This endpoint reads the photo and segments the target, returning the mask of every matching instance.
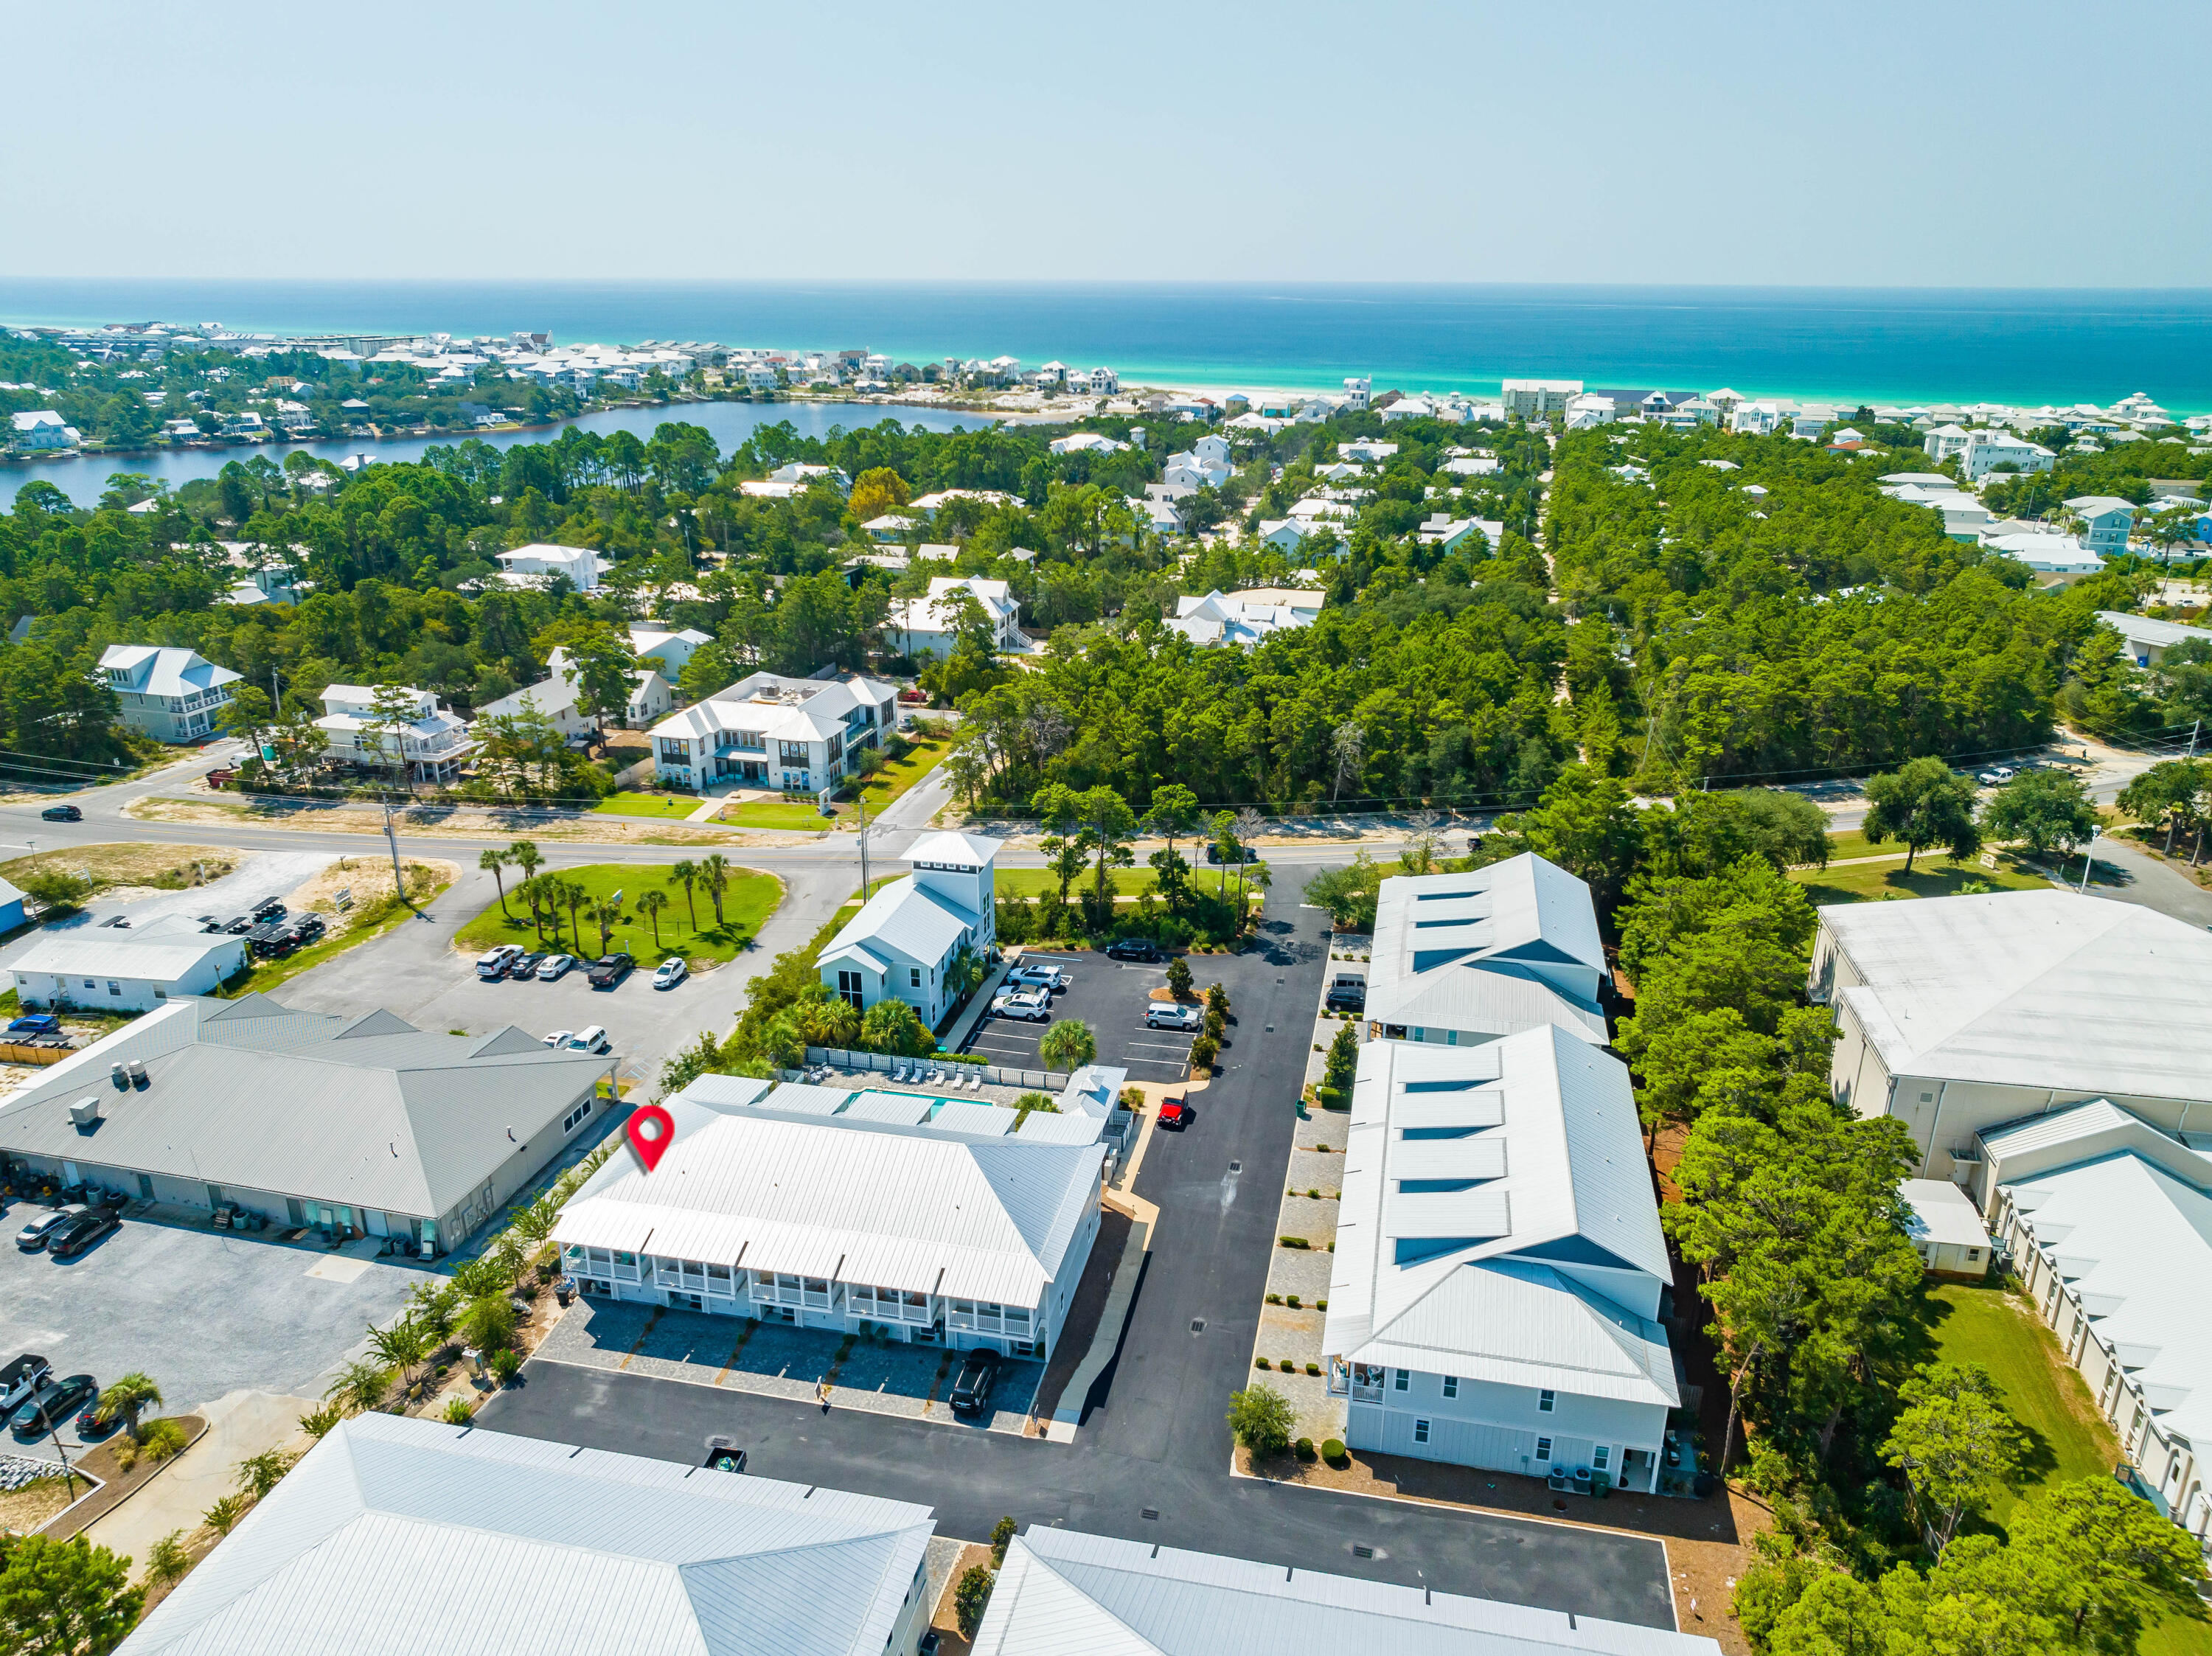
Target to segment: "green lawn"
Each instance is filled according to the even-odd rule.
[[[2048,880],[2001,856],[1996,869],[1984,868],[1978,860],[1957,864],[1939,854],[1916,858],[1911,874],[1906,876],[1903,861],[1832,865],[1826,870],[1800,869],[1790,877],[1807,889],[1808,895],[1815,905],[1838,904],[1882,899],[1958,895],[1964,887],[1978,881],[1998,890],[2048,889]]]
[[[913,741],[908,753],[898,760],[889,761],[868,780],[861,792],[871,816],[876,815],[936,767],[951,748],[950,738]]]
[[[1035,899],[1058,888],[1058,877],[1047,869],[1000,869],[994,876],[997,894]],[[1154,872],[1146,867],[1110,870],[1118,900],[1132,902],[1146,893],[1158,894]],[[1210,894],[1225,888],[1225,895],[1233,901],[1237,889],[1235,870],[1203,866],[1192,870],[1189,878],[1193,888]],[[1095,870],[1087,870],[1070,883],[1068,895],[1071,904],[1079,901],[1081,892],[1096,882]],[[1267,894],[1247,885],[1248,901],[1257,907]]]
[[[627,816],[682,820],[689,817],[702,802],[695,797],[625,792],[608,797],[595,806],[593,813]]]
[[[771,875],[747,870],[735,870],[723,894],[724,924],[717,928],[710,900],[703,888],[696,888],[691,902],[671,877],[669,865],[591,864],[551,871],[584,886],[592,902],[622,892],[623,919],[609,932],[607,950],[629,952],[643,962],[678,952],[695,962],[721,962],[733,958],[775,909],[781,897],[781,883]],[[504,943],[597,957],[601,951],[599,930],[579,905],[580,938],[572,930],[565,905],[555,925],[540,933],[530,923],[526,908],[509,895],[504,908],[495,901],[459,930],[455,943],[464,950],[478,953]],[[636,899],[647,889],[664,891],[669,901],[654,924],[637,911]],[[694,903],[701,927],[694,931],[690,918]]]
[[[1869,843],[1860,830],[1841,831],[1828,834],[1830,860],[1833,861],[1902,852],[1905,848],[1892,839],[1879,846]]]
[[[773,800],[749,802],[725,808],[713,819],[719,822],[747,828],[823,831],[830,827],[832,820],[823,816],[818,807],[810,803]]]

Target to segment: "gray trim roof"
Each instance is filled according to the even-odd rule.
[[[239,681],[242,675],[207,660],[189,647],[117,644],[105,650],[100,664],[103,670],[124,669],[131,676],[126,687],[131,693],[180,698]]]
[[[608,1059],[550,1050],[519,1030],[465,1037],[424,1032],[382,1010],[352,1018],[290,1009],[257,993],[233,1002],[180,997],[58,1065],[0,1107],[0,1150],[76,1159],[105,1166],[436,1218],[478,1190],[610,1070]],[[88,1095],[100,1100],[102,1120],[88,1132],[70,1123],[69,1105]],[[125,1092],[112,1083],[112,1064],[143,1062],[150,1084]]]
[[[878,1656],[889,1644],[924,1561],[935,1522],[925,1507],[382,1414],[345,1420],[317,1445],[120,1647],[130,1656],[388,1656],[441,1650],[499,1656]]]

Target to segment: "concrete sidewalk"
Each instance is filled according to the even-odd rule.
[[[187,1538],[202,1526],[204,1512],[223,1496],[235,1492],[238,1463],[270,1448],[305,1449],[311,1442],[298,1419],[319,1405],[314,1400],[255,1391],[238,1391],[198,1410],[210,1428],[201,1438],[112,1511],[95,1520],[84,1532],[90,1542],[132,1558],[134,1575],[143,1580],[144,1561],[155,1544],[174,1531],[182,1531]]]

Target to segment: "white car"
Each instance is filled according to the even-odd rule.
[[[556,953],[547,957],[538,968],[536,976],[540,981],[556,981],[575,965],[576,961],[574,955],[564,953]]]
[[[1199,1006],[1161,1004],[1153,1005],[1146,1011],[1146,1024],[1150,1028],[1181,1031],[1196,1031],[1203,1026],[1204,1014]]]
[[[671,988],[684,980],[688,974],[688,965],[682,957],[670,957],[660,963],[654,974],[653,986],[656,989]]]
[[[590,1026],[572,1034],[566,1043],[566,1050],[604,1054],[611,1051],[611,1045],[605,1028],[599,1026]]]
[[[520,958],[525,951],[518,945],[508,944],[497,946],[481,955],[476,964],[477,973],[480,979],[495,980],[504,976],[514,961]]]
[[[1042,965],[1026,964],[1015,967],[1008,974],[1005,981],[1010,988],[1041,988],[1048,991],[1064,990],[1073,982],[1068,974],[1056,968]]]
[[[543,1044],[550,1048],[561,1048],[569,1040],[574,1032],[563,1029],[552,1032],[544,1038]]]
[[[1990,786],[2000,786],[2013,779],[2016,773],[2012,767],[1999,766],[1981,773],[1978,779],[1982,784]]]
[[[997,1016],[1036,1022],[1048,1021],[1050,1014],[1050,995],[1048,991],[1042,989],[1028,989],[995,998],[991,1005],[992,1014]]]

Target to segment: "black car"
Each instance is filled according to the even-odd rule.
[[[1165,955],[1157,944],[1146,938],[1123,938],[1112,943],[1106,950],[1109,959],[1144,962],[1153,962],[1164,959]]]
[[[16,1243],[21,1251],[33,1253],[46,1247],[59,1228],[71,1218],[88,1210],[81,1204],[67,1204],[27,1223],[16,1235]]]
[[[252,918],[257,920],[264,920],[283,918],[288,913],[285,904],[279,899],[272,897],[264,901],[252,910]]]
[[[548,957],[545,951],[531,951],[526,953],[509,965],[507,974],[510,980],[526,980],[533,979],[538,968]]]
[[[1224,857],[1219,844],[1210,844],[1207,848],[1207,860],[1211,864],[1255,863],[1261,859],[1258,849],[1251,846],[1238,846],[1231,855]]]
[[[1326,1009],[1331,1010],[1363,1011],[1364,1005],[1365,985],[1364,978],[1356,974],[1340,974],[1334,980],[1326,997]]]
[[[112,1210],[97,1206],[73,1216],[50,1235],[47,1250],[55,1259],[70,1259],[87,1251],[97,1242],[120,1227],[120,1220]]]
[[[592,989],[611,989],[633,969],[635,963],[633,955],[624,952],[604,956],[592,965],[587,974],[587,981]]]
[[[1003,1360],[1000,1353],[987,1347],[966,1352],[950,1395],[951,1406],[956,1414],[975,1414],[985,1410],[997,1382]]]
[[[76,822],[83,820],[81,808],[72,804],[57,804],[44,809],[41,812],[42,820],[55,822]]]
[[[97,1396],[100,1388],[94,1376],[82,1374],[49,1383],[18,1408],[9,1421],[12,1429],[21,1436],[34,1437],[50,1430]]]

